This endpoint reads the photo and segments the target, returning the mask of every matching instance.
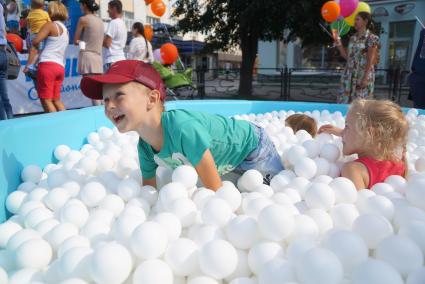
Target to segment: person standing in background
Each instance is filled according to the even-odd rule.
[[[378,53],[380,45],[378,36],[372,33],[373,26],[371,14],[366,12],[359,12],[355,19],[355,24],[356,34],[351,37],[349,43],[347,51],[342,45],[340,37],[334,38],[335,44],[340,54],[347,62],[346,66],[341,78],[341,92],[338,96],[338,103],[348,103],[357,98],[373,98],[375,75],[375,66],[379,59]]]
[[[17,4],[15,0],[11,0],[7,6],[7,18],[6,25],[10,33],[20,34],[19,33],[19,9]]]
[[[3,5],[0,5],[0,120],[10,119],[13,118],[13,114],[12,107],[9,100],[7,90],[6,80],[8,63],[6,52],[6,47],[7,43],[6,36],[6,25],[4,15],[4,9]]]
[[[103,22],[95,13],[99,8],[99,7],[94,0],[80,0],[80,6],[81,10],[84,15],[79,19],[74,37],[74,44],[80,46],[80,49],[78,61],[78,72],[83,76],[103,74],[103,66],[102,51],[104,27]],[[93,100],[93,105],[100,105],[101,101]]]
[[[149,41],[145,38],[144,33],[144,27],[141,22],[137,22],[133,24],[132,31],[133,38],[130,43],[129,50],[127,55],[128,59],[140,60],[146,63],[152,63],[154,60],[153,54],[152,47]]]
[[[104,60],[104,73],[108,70],[112,64],[116,62],[121,60],[125,60],[124,48],[126,44],[127,38],[127,30],[124,22],[122,18],[122,3],[118,0],[113,0],[108,3],[108,11],[109,17],[112,19],[109,23],[104,37],[103,44],[104,49],[105,47]]]
[[[425,29],[422,29],[420,35],[419,43],[418,44],[413,61],[411,69],[411,73],[409,77],[410,89],[415,108],[425,109]]]

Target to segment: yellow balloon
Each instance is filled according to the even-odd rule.
[[[363,2],[359,2],[358,6],[354,12],[349,16],[344,19],[347,24],[351,26],[354,26],[355,18],[359,12],[366,12],[371,13],[371,9],[369,5],[367,3]]]

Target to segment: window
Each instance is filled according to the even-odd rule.
[[[147,16],[146,20],[148,24],[154,25],[152,24],[160,23],[160,19],[158,18],[153,17],[149,16]]]
[[[135,21],[134,18],[134,14],[135,13],[131,12],[124,11],[123,14],[123,18],[125,22],[127,29],[127,30],[131,30],[131,28],[133,25]]]

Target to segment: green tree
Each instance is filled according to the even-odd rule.
[[[242,61],[240,75],[239,95],[248,96],[252,94],[253,69],[258,49],[258,41],[284,40],[289,41],[300,37],[304,45],[315,43],[323,43],[329,40],[318,24],[322,21],[320,11],[321,7],[327,0],[204,0],[177,0],[175,4],[176,8],[174,14],[179,19],[178,23],[179,29],[183,32],[201,32],[207,35],[206,50],[225,50],[231,47],[239,45],[242,52]]]

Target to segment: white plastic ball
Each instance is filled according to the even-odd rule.
[[[194,275],[195,273],[199,273],[198,247],[196,243],[189,239],[185,238],[181,238],[171,243],[170,243],[165,253],[165,259],[173,271],[174,274],[181,276],[185,276]]]
[[[138,196],[141,190],[141,185],[136,181],[133,179],[129,178],[122,181],[118,184],[117,191],[118,195],[125,201],[128,201]]]
[[[393,187],[395,191],[396,191],[403,194],[405,193],[407,183],[406,179],[401,176],[397,175],[394,175],[390,176],[385,179],[385,183],[386,183]]]
[[[50,262],[52,258],[52,253],[53,255],[52,249],[48,242],[40,238],[35,238],[37,239],[32,239],[25,242],[16,249],[15,254],[15,259],[16,265],[20,268],[28,268],[41,269],[47,266]]]
[[[389,236],[380,242],[376,249],[376,258],[386,262],[393,266],[402,276],[406,276],[422,266],[423,265],[424,257],[420,248],[418,245],[408,238],[401,236]]]
[[[296,271],[298,279],[303,283],[308,284],[325,283],[330,284],[334,283],[339,284],[343,278],[343,267],[340,261],[336,255],[332,252],[328,250],[321,248],[314,248],[309,251],[305,253],[302,257],[299,262],[296,263]]]
[[[406,284],[418,284],[425,283],[425,267],[421,267],[412,273],[407,277]]]
[[[283,257],[284,253],[282,246],[277,243],[273,242],[259,242],[250,249],[248,255],[248,263],[251,270],[254,274],[259,274],[263,267],[271,260]]]
[[[306,141],[302,144],[305,149],[306,149],[307,155],[309,158],[313,159],[317,157],[320,153],[320,144],[315,140],[311,139]]]
[[[367,199],[364,204],[364,209],[362,213],[366,213],[382,215],[390,221],[393,219],[394,213],[394,206],[390,199],[384,196],[380,195],[375,195],[377,196],[372,196]]]
[[[425,157],[421,157],[417,159],[415,163],[415,167],[416,171],[420,172],[424,172],[425,170]]]
[[[69,193],[64,189],[59,187],[56,187],[49,191],[47,195],[43,198],[43,200],[47,207],[54,211],[56,211],[62,207],[68,200],[70,197]]]
[[[350,231],[344,230],[336,230],[329,233],[323,241],[322,246],[333,252],[338,257],[342,264],[346,275],[350,275],[353,269],[368,258],[368,249],[365,242],[361,237],[354,233]]]
[[[213,225],[221,227],[227,224],[232,216],[232,211],[230,207],[226,201],[220,198],[212,198],[207,201],[202,209],[202,219],[205,224]]]
[[[66,170],[58,169],[56,170],[54,170],[48,174],[48,176],[47,181],[50,188],[60,187],[63,184],[68,181],[68,177],[65,171]]]
[[[302,177],[309,179],[310,179],[315,176],[317,172],[317,168],[316,164],[312,159],[305,157],[306,158],[301,158],[296,161],[294,169],[297,176]]]
[[[258,217],[258,224],[261,235],[265,238],[269,240],[279,242],[283,240],[291,234],[293,230],[294,226],[294,219],[292,215],[283,207],[278,205],[270,205],[261,211]]]
[[[286,176],[278,174],[273,177],[270,182],[270,185],[276,193],[277,192],[282,191],[290,182],[290,178],[289,178]]]
[[[290,164],[295,165],[297,160],[303,157],[306,157],[308,153],[307,152],[307,151],[303,146],[299,145],[294,145],[287,151],[286,158],[289,162]]]
[[[7,197],[6,202],[6,208],[10,213],[15,214],[17,213],[20,207],[24,201],[27,196],[27,193],[22,191],[14,191]]]
[[[255,170],[248,170],[240,177],[237,183],[237,187],[242,191],[246,191],[250,192],[255,190],[254,189],[263,183],[263,177],[261,173],[259,171]]]
[[[89,212],[87,208],[82,202],[78,201],[79,202],[70,202],[66,204],[65,205],[60,211],[60,217],[61,222],[66,222],[71,223],[75,225],[79,228],[80,228],[85,225],[89,217]]]
[[[328,231],[333,228],[333,221],[331,217],[327,212],[322,209],[311,209],[307,211],[306,210],[305,214],[311,217],[316,223],[318,227],[320,234],[323,235]]]
[[[225,239],[225,236],[221,228],[211,225],[206,225],[196,224],[189,229],[187,233],[187,236],[198,244],[199,247],[201,247],[207,243],[214,240]]]
[[[140,197],[148,202],[150,206],[152,206],[157,202],[158,198],[158,189],[157,191],[154,187],[147,185],[145,186],[143,186],[140,191]]]
[[[359,215],[359,213],[357,209],[353,204],[342,203],[333,207],[330,211],[330,215],[333,221],[334,227],[340,229],[344,229],[351,230],[353,223],[357,218]]]
[[[275,284],[286,283],[297,280],[293,266],[287,261],[283,259],[278,258],[272,260],[266,265],[264,267],[260,272],[258,280],[258,284]]]
[[[168,208],[171,204],[171,203],[180,198],[188,198],[188,194],[187,190],[183,184],[179,183],[176,183],[172,182],[174,183],[169,183],[162,187],[159,192],[159,201],[163,207],[163,208],[168,209]]]
[[[47,189],[38,187],[39,188],[35,188],[30,192],[29,192],[24,201],[24,202],[31,201],[42,201],[44,198],[48,193]]]
[[[233,212],[237,210],[241,205],[242,199],[240,192],[237,189],[233,184],[229,182],[223,181],[223,186],[217,190],[215,196],[224,200],[228,203]]]
[[[48,233],[46,236],[46,240],[48,240],[54,250],[55,250],[67,239],[73,236],[78,235],[78,227],[71,223],[60,223],[60,224],[56,226],[50,231]]]
[[[340,155],[340,151],[337,146],[333,144],[328,143],[323,145],[320,152],[320,156],[324,158],[333,163],[338,160],[338,159]]]
[[[393,267],[386,263],[382,261],[369,258],[356,267],[353,271],[351,280],[353,284],[362,284],[366,283],[371,284],[383,284],[381,283],[390,284],[402,284],[404,283],[400,275]]]
[[[196,184],[198,179],[198,175],[196,171],[193,167],[187,165],[183,165],[178,167],[173,171],[172,177],[172,181],[182,183],[187,189],[192,188],[197,185]]]
[[[422,209],[423,210],[425,210],[425,193],[423,189],[425,188],[425,178],[423,178],[414,180],[408,182],[406,189],[406,197],[409,202],[415,206]]]
[[[252,273],[249,267],[248,262],[248,252],[244,250],[237,250],[237,258],[238,256],[237,265],[235,271],[228,276],[227,276],[225,280],[230,283],[233,279],[238,278],[245,277],[249,277]]]
[[[331,187],[325,184],[315,183],[314,182],[307,190],[305,195],[305,199],[306,203],[309,208],[316,208],[325,210],[329,210],[335,203],[335,194]]]
[[[125,205],[123,199],[121,199],[118,195],[112,194],[107,194],[104,198],[99,205],[99,209],[100,208],[111,211],[114,215],[116,218],[124,209]]]
[[[140,259],[152,259],[160,257],[165,251],[168,243],[167,233],[162,226],[155,222],[149,222],[143,223],[136,228],[133,232],[131,238],[130,244],[133,251]]]
[[[77,165],[78,168],[82,170],[85,174],[90,175],[94,174],[96,170],[97,166],[96,161],[94,158],[90,157],[85,157],[81,159],[80,159]]]
[[[366,214],[358,217],[354,222],[352,227],[353,231],[362,237],[369,249],[376,249],[379,243],[384,239],[389,236],[393,234],[393,228],[391,224],[387,219],[380,215],[370,214]]]
[[[4,284],[8,283],[8,275],[6,271],[1,267],[0,268],[0,283],[6,283]]]
[[[42,170],[39,166],[35,165],[28,165],[22,170],[21,174],[21,178],[23,182],[29,182],[38,183],[40,180],[42,176]]]
[[[123,283],[127,279],[131,272],[133,267],[133,263],[132,258],[128,250],[123,246],[118,243],[112,242],[98,246],[93,253],[91,260],[90,270],[92,279],[97,283],[108,284]]]
[[[83,247],[76,247],[70,249],[66,252],[64,254],[59,260],[59,264],[58,265],[60,270],[58,271],[59,275],[66,275],[66,277],[75,278],[80,278],[87,281],[91,281],[90,272],[90,266],[92,253],[93,253],[91,249]],[[53,262],[52,264],[51,268],[53,266]]]
[[[168,208],[169,212],[173,214],[178,217],[183,228],[185,228],[191,226],[196,220],[197,213],[197,209],[195,203],[191,200],[187,198],[182,198],[175,200]]]
[[[82,201],[89,207],[94,207],[98,206],[106,195],[106,190],[104,186],[100,183],[96,182],[91,182],[84,185],[79,194]]]
[[[182,230],[182,226],[178,217],[171,213],[167,212],[163,212],[156,215],[153,220],[159,224],[163,227],[167,234],[168,239],[170,242],[175,241],[180,237]]]
[[[328,184],[329,186],[330,182],[334,179],[333,178],[327,175],[322,175],[315,177],[312,181],[312,182],[317,183],[321,183]]]
[[[54,153],[54,155],[57,160],[62,161],[68,154],[71,150],[67,145],[59,145],[55,148]]]
[[[0,224],[0,248],[5,248],[9,239],[16,233],[21,230],[22,230],[22,227],[18,224],[14,222],[9,221],[3,222],[5,223]]]
[[[317,156],[314,160],[317,169],[316,174],[317,176],[324,175],[328,175],[330,170],[331,165],[330,165],[329,161],[324,158],[318,157]]]
[[[421,249],[423,254],[425,255],[425,222],[417,221],[411,221],[406,224],[402,225],[397,233],[401,236],[407,237],[414,241]]]
[[[32,182],[24,182],[20,184],[17,188],[18,191],[22,191],[27,193],[31,192],[35,187],[36,189],[36,184]]]
[[[229,221],[229,222],[225,228],[225,232],[228,240],[237,248],[242,249],[248,249],[252,247],[257,241],[259,239],[258,226],[256,219],[245,215],[239,215]]]
[[[171,269],[168,264],[161,260],[157,259],[153,259],[151,260],[147,260],[138,265],[133,274],[133,284],[157,284],[159,283],[164,284],[173,284],[173,274]]]
[[[357,191],[355,186],[352,181],[347,178],[343,177],[338,177],[329,183],[329,185],[334,191],[335,195],[336,203],[355,203],[357,200]]]
[[[130,239],[134,230],[145,221],[145,220],[135,215],[129,214],[125,214],[119,216],[113,225],[112,229],[112,234],[115,239],[123,244],[129,246],[130,242]]]
[[[27,228],[35,228],[37,225],[46,220],[51,219],[54,217],[53,212],[46,208],[35,208],[28,213],[24,221],[26,229]]]
[[[62,257],[67,251],[73,248],[77,247],[90,248],[90,241],[85,237],[80,235],[76,235],[65,240],[59,247],[57,251],[57,254],[58,258]]]
[[[289,237],[289,241],[293,241],[299,238],[307,238],[316,239],[319,235],[319,230],[318,226],[315,222],[314,219],[307,215],[295,215],[294,218],[294,229],[292,233]]]
[[[228,242],[224,240],[213,240],[202,247],[200,251],[199,258],[200,268],[203,273],[216,279],[222,279],[228,276],[235,271],[237,265],[237,261],[238,257],[235,248]]]
[[[38,224],[35,228],[35,229],[40,235],[44,237],[54,228],[61,223],[56,219],[48,219]]]
[[[204,276],[198,276],[194,277],[189,277],[187,283],[188,284],[220,284],[220,282],[210,277]]]

